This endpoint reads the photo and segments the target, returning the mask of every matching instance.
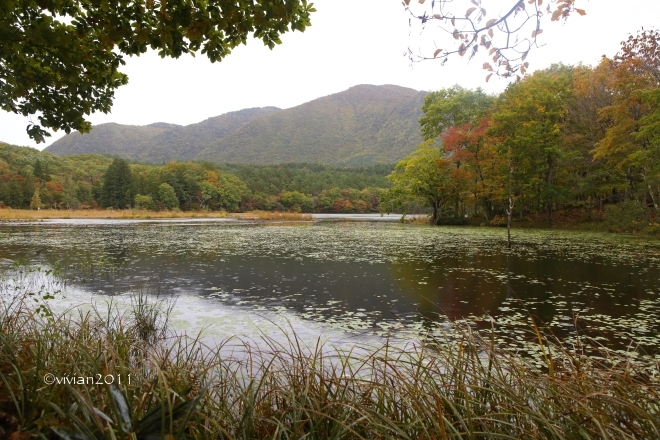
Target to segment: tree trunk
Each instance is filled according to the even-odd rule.
[[[656,211],[659,210],[658,204],[656,201],[654,194],[654,192],[650,184],[648,184],[648,187],[649,193],[651,197],[652,202]]]
[[[507,188],[508,194],[508,205],[506,210],[507,216],[507,246],[510,250],[511,246],[511,235],[510,231],[511,227],[512,211],[513,211],[514,203],[513,197],[511,191],[511,183],[513,171],[513,167],[514,166],[510,165],[509,176]]]
[[[490,210],[491,212],[490,206],[491,208],[491,203],[488,201],[486,201],[484,205],[484,214],[486,222],[486,224],[489,224],[490,220]]]
[[[439,211],[437,202],[433,202],[432,205],[433,210],[433,214],[432,221],[433,225],[437,225],[439,219],[438,216],[438,211]]]
[[[546,203],[545,215],[546,219],[546,223],[549,228],[551,226],[552,216],[552,200],[548,200]],[[549,163],[548,173],[546,183],[547,181],[547,188],[551,190],[553,182],[553,164]]]
[[[511,234],[510,232],[511,226],[512,208],[511,210],[512,204],[512,200],[510,196],[509,198],[509,207],[507,210],[507,246],[510,250],[511,246]]]

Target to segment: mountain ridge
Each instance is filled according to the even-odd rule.
[[[396,162],[413,150],[421,140],[418,121],[426,92],[393,85],[356,85],[344,91],[325,96],[287,109],[268,107],[244,109],[209,118],[203,121],[185,126],[158,122],[143,126],[124,125],[112,123],[97,125],[89,134],[72,133],[50,145],[45,151],[61,155],[88,153],[106,153],[138,161],[159,163],[171,160],[207,160],[220,163],[224,162],[266,164],[290,162],[313,162],[337,165],[365,165]]]

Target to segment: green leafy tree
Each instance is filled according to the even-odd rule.
[[[155,204],[153,200],[150,196],[145,195],[137,194],[134,201],[135,203],[135,207],[138,209],[151,210],[155,209]]]
[[[35,181],[33,173],[28,170],[25,173],[22,186],[23,194],[23,198],[25,201],[27,206],[28,205],[34,192],[36,188]]]
[[[203,181],[199,183],[199,189],[196,193],[196,198],[199,204],[199,208],[203,209],[208,202],[213,199],[218,197],[220,194],[219,188],[211,183],[207,181]]]
[[[67,209],[79,209],[82,205],[80,201],[77,197],[77,189],[75,184],[72,179],[70,174],[67,174],[65,178],[64,185],[64,189],[62,199],[63,206]]]
[[[211,203],[214,208],[218,208],[225,209],[229,211],[235,211],[239,209],[239,205],[243,197],[248,191],[246,186],[240,178],[227,173],[211,171],[207,171],[205,177],[205,182],[214,187],[216,192],[212,198]]]
[[[314,201],[312,196],[304,194],[300,192],[296,191],[285,191],[280,196],[280,200],[283,206],[284,206],[288,209],[298,212],[312,212],[314,209]]]
[[[550,223],[553,204],[565,196],[566,187],[560,184],[563,160],[567,153],[564,148],[563,124],[567,115],[569,99],[572,95],[571,82],[571,69],[564,66],[555,66],[547,70],[536,72],[519,83],[510,85],[499,99],[490,132],[493,136],[500,137],[502,155],[509,158],[510,168],[513,167],[524,191],[524,195],[534,210],[546,210],[546,221]]]
[[[105,207],[109,207],[117,209],[124,209],[131,206],[133,199],[131,195],[132,185],[132,174],[128,164],[125,160],[117,158],[110,164],[103,177],[103,184],[101,190],[101,206]]]
[[[339,207],[344,202],[340,202],[343,200],[342,193],[340,189],[336,187],[332,188],[321,191],[318,197],[318,201],[317,205],[322,212],[335,212],[337,207]]]
[[[158,188],[158,200],[163,204],[166,209],[174,209],[179,207],[179,200],[173,187],[167,183],[162,183]]]
[[[450,162],[442,157],[439,150],[433,147],[431,141],[426,141],[419,146],[417,150],[398,163],[389,178],[394,185],[389,192],[389,200],[396,204],[408,200],[416,199],[421,200],[424,204],[432,209],[432,223],[436,224],[440,216],[440,209],[451,199],[452,189]]]
[[[99,1],[77,0],[3,0],[0,5],[0,106],[3,110],[27,116],[38,115],[39,124],[29,123],[27,130],[30,137],[41,143],[49,135],[44,129],[88,132],[92,125],[84,118],[97,110],[106,113],[110,110],[116,89],[129,80],[119,69],[124,63],[123,56],[141,55],[150,48],[158,51],[159,55],[177,58],[183,54],[201,51],[212,63],[223,59],[238,45],[245,44],[250,35],[262,40],[270,49],[281,43],[280,36],[290,30],[304,31],[310,23],[310,13],[314,12],[313,5],[305,0],[212,0],[208,1],[124,0]]]
[[[89,183],[84,181],[79,181],[76,185],[76,197],[81,203],[81,208],[88,208],[94,205],[94,201],[92,190],[93,186]]]
[[[455,84],[453,87],[432,92],[426,96],[422,110],[425,114],[420,120],[421,130],[425,140],[436,138],[452,126],[458,126],[469,123],[474,124],[489,112],[495,100],[493,96],[488,95],[481,89],[471,90],[467,89]]]

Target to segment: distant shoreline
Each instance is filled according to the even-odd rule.
[[[0,209],[0,223],[16,223],[37,222],[45,220],[174,220],[196,220],[252,221],[361,221],[401,221],[401,214],[359,213],[338,214],[334,213],[305,213],[270,211],[254,211],[238,213],[229,213],[225,211],[150,211],[134,209],[121,210],[99,209],[71,210],[46,209],[40,210],[10,209]],[[428,220],[426,215],[406,215],[405,223],[416,223],[427,224]]]
[[[256,211],[244,213],[228,213],[224,211],[152,211],[133,209],[120,210],[104,209],[67,210],[46,209],[38,210],[15,209],[0,209],[0,222],[17,222],[52,219],[139,219],[147,220],[154,219],[187,219],[204,218],[211,219],[215,218],[222,219],[228,219],[232,218],[246,220],[312,220],[312,216],[308,214],[281,212]]]

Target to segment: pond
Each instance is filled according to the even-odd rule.
[[[582,342],[597,354],[609,350],[638,352],[635,356],[660,359],[660,243],[627,237],[562,231],[514,230],[514,249],[506,249],[506,230],[494,228],[435,227],[381,221],[373,222],[320,221],[295,223],[220,221],[66,221],[0,225],[0,266],[7,275],[16,267],[59,268],[71,295],[116,295],[139,289],[180,298],[174,316],[183,327],[200,328],[211,324],[228,332],[242,333],[247,325],[243,317],[286,316],[297,331],[324,328],[357,338],[410,337],[429,331],[441,339],[449,321],[464,323],[481,332],[494,328],[496,343],[510,349],[539,354],[531,320],[566,342]]]

